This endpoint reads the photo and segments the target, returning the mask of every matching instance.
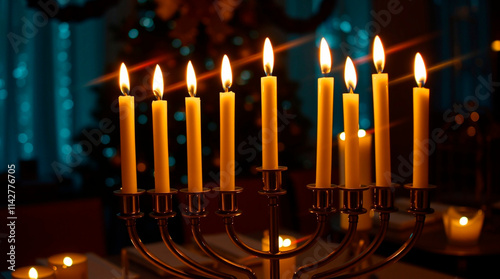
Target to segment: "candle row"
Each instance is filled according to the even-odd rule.
[[[391,184],[389,103],[388,94],[388,74],[382,73],[385,63],[385,53],[380,39],[377,35],[374,42],[374,62],[377,73],[372,75],[374,102],[376,185],[387,186]],[[262,134],[262,168],[267,170],[278,169],[277,110],[277,78],[272,75],[274,56],[270,40],[266,37],[263,53],[263,65],[266,76],[261,78]],[[233,190],[235,186],[234,166],[235,166],[234,146],[235,108],[235,93],[228,91],[232,84],[232,74],[228,57],[224,55],[221,73],[222,84],[225,91],[220,93],[220,182],[221,190]],[[359,160],[359,140],[358,136],[359,118],[359,95],[354,92],[357,82],[356,71],[351,58],[347,57],[345,66],[344,77],[348,92],[343,94],[344,125],[345,135],[345,187],[350,188],[360,187]],[[334,77],[320,77],[318,81],[318,113],[316,187],[330,187],[331,179]],[[186,112],[188,176],[188,192],[201,192],[203,187],[202,174],[201,125],[200,100],[196,95],[196,76],[190,60],[187,67],[187,87],[189,95],[185,100]],[[123,96],[119,97],[122,182],[122,191],[126,193],[137,192],[135,156],[134,99],[129,94],[130,88],[127,70],[123,62],[120,71],[120,85]],[[414,99],[414,187],[426,187],[428,178],[428,154],[422,150],[422,145],[428,137],[428,121],[429,89],[423,88],[426,78],[426,72],[422,57],[417,53],[415,60],[415,77],[419,87],[413,89]],[[157,99],[152,103],[155,176],[155,191],[163,193],[170,191],[168,154],[167,110],[167,102],[162,100],[164,84],[161,69],[157,64],[153,80],[153,92]],[[324,37],[320,45],[320,62],[322,74],[327,75],[331,69],[331,52]]]

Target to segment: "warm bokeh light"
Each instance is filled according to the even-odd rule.
[[[423,87],[425,84],[427,76],[426,68],[422,57],[420,53],[417,53],[415,57],[414,68],[414,73],[415,79],[419,87]]]
[[[347,57],[345,65],[344,77],[346,85],[348,91],[352,93],[355,90],[357,82],[356,69],[355,71],[354,65],[350,57]]]
[[[37,279],[38,277],[38,273],[37,271],[33,266],[29,271],[28,275],[30,279]]]
[[[362,138],[366,136],[367,133],[366,132],[364,129],[359,129],[358,132],[358,138]],[[345,132],[341,132],[339,136],[340,140],[345,141]]]
[[[73,261],[71,257],[65,257],[63,260],[63,264],[68,267],[69,267],[73,265]]]
[[[274,65],[274,55],[272,46],[270,41],[268,37],[265,40],[263,54],[263,62],[264,70],[267,76],[272,75],[272,73]]]
[[[232,85],[232,72],[229,59],[228,59],[227,55],[224,55],[222,62],[221,75],[222,84],[225,91],[228,91],[229,89]]]
[[[491,47],[493,51],[498,52],[500,51],[500,40],[496,40],[492,42]]]
[[[455,117],[455,122],[460,125],[463,124],[464,120],[464,119],[463,115],[459,114],[458,113]]]
[[[196,78],[195,72],[191,61],[189,61],[188,64],[187,68],[187,72],[186,76],[187,76],[186,80],[188,92],[192,98],[193,97],[196,96],[197,83]]]
[[[466,131],[468,136],[472,137],[476,135],[476,128],[472,126],[470,126],[466,129],[468,130]]]
[[[163,96],[164,84],[163,76],[162,73],[161,69],[157,63],[154,73],[153,80],[153,92],[157,99],[161,100]]]
[[[325,38],[321,38],[320,49],[320,60],[321,70],[323,74],[325,74],[330,73],[331,69],[332,60],[330,50],[327,42]]]
[[[383,71],[385,64],[385,55],[383,46],[381,41],[378,35],[377,35],[374,40],[373,51],[373,58],[375,67],[378,73],[384,72]]]
[[[128,73],[127,69],[124,63],[122,63],[120,69],[120,78],[119,76],[120,87],[122,94],[127,95],[129,94],[130,90],[130,85]]]
[[[141,162],[137,164],[137,169],[139,172],[143,172],[146,171],[146,164],[142,162]]]
[[[474,111],[474,112],[471,113],[470,117],[473,122],[477,122],[478,121],[480,117],[479,113],[478,113]]]
[[[287,238],[288,239],[284,239],[283,242],[283,247],[289,247],[291,244],[291,240]]]
[[[460,218],[459,221],[460,225],[464,226],[467,225],[468,221],[468,218],[464,216]]]

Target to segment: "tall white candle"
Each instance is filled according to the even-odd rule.
[[[220,187],[222,191],[235,190],[235,96],[234,92],[230,92],[229,89],[232,84],[232,74],[230,64],[227,55],[224,55],[222,64],[221,75],[222,82],[225,92],[220,92]]]
[[[331,175],[332,153],[332,139],[333,117],[333,99],[334,77],[322,77],[318,79],[318,94],[317,137],[316,179],[316,187],[320,187],[322,188],[331,186]],[[331,69],[331,54],[326,40],[322,37],[320,48],[320,58],[321,70],[323,74],[328,74]]]
[[[203,188],[202,173],[202,162],[201,139],[201,121],[200,98],[196,96],[196,76],[191,61],[189,61],[187,69],[187,85],[190,96],[185,98],[186,107],[187,147],[188,175],[188,192],[201,192]]]
[[[359,95],[353,92],[356,86],[357,79],[355,69],[351,59],[347,57],[345,68],[345,81],[349,92],[343,94],[344,123],[345,137],[345,188],[360,188],[359,165],[359,140],[358,136],[359,116]]]
[[[413,103],[414,125],[413,169],[413,187],[419,188],[428,187],[428,161],[429,151],[426,143],[429,139],[429,89],[423,87],[426,81],[427,75],[424,62],[420,53],[417,53],[415,59],[415,77],[418,87],[413,87]]]

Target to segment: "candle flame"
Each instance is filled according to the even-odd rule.
[[[422,57],[420,53],[417,53],[415,57],[414,68],[414,73],[415,79],[419,87],[423,87],[425,84],[427,76],[426,68]]]
[[[121,92],[126,96],[127,95],[130,93],[130,85],[128,73],[127,69],[124,63],[122,63],[120,69],[120,75],[119,79]]]
[[[227,93],[228,89],[232,86],[232,72],[229,59],[228,59],[227,55],[224,55],[222,62],[221,76],[223,88]]]
[[[69,267],[73,265],[73,261],[71,257],[65,257],[63,260],[63,264],[68,267]]]
[[[383,71],[385,64],[385,54],[383,46],[379,36],[377,35],[375,38],[373,48],[373,58],[376,69],[378,73],[384,72]]]
[[[355,71],[354,65],[350,57],[347,57],[345,67],[344,77],[347,88],[350,93],[352,93],[355,89],[357,82],[356,69]]]
[[[266,38],[265,41],[263,53],[263,62],[264,70],[267,76],[272,75],[273,68],[274,64],[274,58],[273,49],[270,41],[269,38]]]
[[[155,96],[156,96],[158,100],[161,100],[163,96],[164,84],[163,76],[162,73],[161,69],[157,63],[154,73],[153,80],[153,92]]]
[[[326,74],[330,72],[331,68],[332,61],[331,60],[331,55],[329,47],[327,42],[324,37],[321,39],[320,48],[320,58],[321,70],[323,74]]]
[[[460,218],[459,221],[460,225],[463,226],[467,225],[468,221],[468,218],[464,216]]]
[[[30,279],[37,279],[38,277],[38,273],[37,271],[33,266],[29,271],[28,275]]]
[[[192,98],[193,97],[196,96],[197,83],[196,78],[195,72],[193,67],[191,61],[188,62],[187,71],[187,86],[188,92]]]

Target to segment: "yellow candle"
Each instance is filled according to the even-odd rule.
[[[152,119],[153,131],[154,153],[155,181],[155,192],[160,193],[165,193],[170,192],[169,165],[168,136],[167,107],[167,101],[162,99],[164,86],[163,77],[160,67],[156,64],[153,80],[153,94],[159,99],[152,102]]]
[[[413,104],[414,126],[413,162],[413,187],[419,188],[428,187],[428,144],[426,144],[429,139],[429,89],[423,87],[426,81],[427,74],[426,73],[425,65],[420,53],[417,53],[415,59],[415,78],[419,87],[413,88]]]
[[[263,169],[278,169],[278,149],[277,126],[277,79],[275,76],[271,76],[273,68],[274,60],[273,50],[269,38],[266,38],[264,48],[263,63],[266,76],[261,78],[261,95],[262,117],[262,165]]]
[[[221,75],[222,82],[225,92],[220,92],[220,187],[222,191],[235,190],[235,141],[234,143],[235,135],[235,96],[234,92],[230,92],[228,91],[232,84],[232,74],[230,64],[227,55],[224,55],[222,64]]]
[[[317,149],[316,172],[316,187],[331,187],[332,143],[333,111],[333,99],[334,77],[323,77],[318,79],[318,95],[317,138]],[[320,49],[320,61],[322,73],[325,74],[329,73],[331,69],[331,54],[326,40],[322,37]]]
[[[127,69],[124,63],[122,62],[120,72],[120,84],[121,92],[125,95],[119,97],[120,134],[121,160],[122,190],[125,193],[133,193],[137,192],[136,163],[135,138],[135,104],[133,96],[128,95],[130,90],[129,79]]]
[[[364,185],[372,183],[372,161],[371,157],[372,141],[372,135],[361,129],[362,130],[358,130],[360,167],[360,183]],[[345,132],[338,135],[339,151],[339,184],[345,184],[345,169],[344,165],[345,155]],[[369,211],[368,213],[359,215],[358,226],[358,230],[368,230],[372,228],[372,223],[373,212]],[[363,207],[367,209],[371,208],[373,199],[371,191],[363,191]],[[340,223],[343,230],[348,229],[348,215],[344,214],[340,214],[341,219]],[[342,192],[340,198],[341,203],[343,203]]]
[[[187,68],[187,86],[190,97],[185,98],[186,111],[187,143],[188,180],[188,192],[201,192],[203,187],[202,174],[202,160],[201,137],[201,123],[200,100],[196,95],[196,76],[191,61],[189,61]]]
[[[57,279],[88,279],[88,267],[87,258],[85,255],[73,253],[62,253],[64,254],[59,254],[49,257],[48,261],[50,266],[54,269],[55,275]]]
[[[375,148],[375,163],[376,185],[381,186],[387,186],[391,185],[390,135],[389,107],[388,88],[388,76],[386,73],[382,73],[385,63],[385,56],[382,44],[380,38],[376,35],[373,50],[373,56],[377,74],[372,74],[373,92],[374,120]]]
[[[356,188],[360,187],[359,166],[359,141],[358,137],[359,115],[359,95],[354,93],[353,94],[356,84],[356,74],[354,66],[350,57],[347,57],[345,68],[345,80],[349,93],[344,93],[343,98],[345,141],[345,188]]]
[[[54,271],[50,268],[42,266],[30,266],[28,267],[16,268],[16,270],[10,274],[13,279],[55,279]]]
[[[294,273],[296,269],[296,257],[289,257],[280,261],[280,278],[292,278]],[[297,241],[295,237],[287,235],[279,235],[279,251],[287,251],[295,249],[297,246]],[[268,279],[270,278],[270,260],[264,260],[262,268],[263,272],[263,278]],[[262,242],[262,251],[269,251],[269,239],[268,235],[264,235]]]

